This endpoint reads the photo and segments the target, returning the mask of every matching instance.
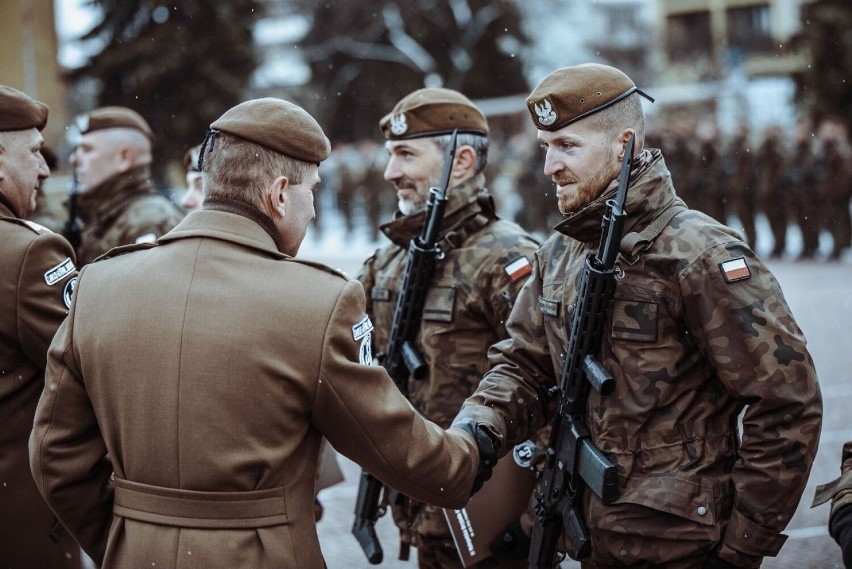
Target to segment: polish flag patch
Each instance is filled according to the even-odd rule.
[[[744,257],[741,257],[724,262],[719,265],[722,273],[728,283],[749,279],[751,275],[750,270],[746,262]]]
[[[514,282],[531,274],[532,270],[532,266],[529,260],[525,257],[521,257],[504,266],[504,270],[512,282]]]

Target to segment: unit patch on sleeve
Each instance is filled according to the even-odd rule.
[[[725,279],[729,283],[749,279],[751,275],[750,270],[743,256],[738,258],[720,263],[720,269]]]
[[[44,274],[44,278],[47,285],[51,286],[61,281],[67,275],[75,270],[74,262],[70,258],[66,258],[65,260],[49,270]]]
[[[532,270],[532,266],[529,260],[525,257],[521,257],[507,264],[504,268],[505,273],[509,276],[510,280],[514,282],[531,274]]]
[[[66,307],[66,308],[70,309],[73,297],[73,292],[77,282],[77,277],[74,277],[67,282],[63,290],[63,301]]]
[[[361,341],[359,352],[359,362],[363,365],[372,365],[372,335],[373,325],[369,317],[366,314],[362,319],[352,327],[353,338],[356,342]]]

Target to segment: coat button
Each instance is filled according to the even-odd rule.
[[[705,506],[701,506],[697,508],[697,513],[699,516],[703,516],[706,515],[707,511],[707,509]]]

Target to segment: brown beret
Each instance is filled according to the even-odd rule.
[[[113,128],[132,128],[140,131],[153,141],[154,135],[150,127],[143,117],[131,109],[125,107],[113,106],[109,106],[93,110],[88,113],[78,116],[75,122],[81,135],[98,130]]]
[[[213,130],[218,130],[242,138],[279,153],[307,162],[320,163],[329,156],[331,149],[330,143],[317,121],[306,111],[297,105],[281,99],[267,97],[244,102],[228,110],[218,119],[209,126]]]
[[[45,104],[35,100],[19,90],[0,84],[0,131],[13,131],[34,128],[41,130],[45,127],[47,121],[49,108]]]
[[[633,81],[625,74],[616,68],[599,64],[588,63],[559,69],[549,74],[533,91],[525,101],[535,126],[540,130],[554,131],[604,109],[636,92],[653,102],[652,98],[637,88]]]
[[[483,114],[467,97],[456,91],[443,88],[425,88],[413,92],[399,101],[390,113],[381,119],[379,126],[386,139],[407,139],[448,134],[457,128],[460,133],[470,133],[488,136],[489,132],[487,120]]]

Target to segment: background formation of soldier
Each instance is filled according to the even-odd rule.
[[[631,179],[640,186],[629,204],[636,236],[624,282],[605,359],[618,379],[617,402],[591,398],[588,421],[595,443],[617,461],[625,500],[614,506],[588,497],[583,508],[594,541],[588,567],[653,563],[669,567],[758,568],[763,557],[777,554],[807,479],[819,439],[821,404],[813,363],[773,276],[749,247],[785,254],[788,223],[800,226],[804,258],[816,255],[821,231],[833,238],[829,259],[839,259],[851,242],[849,136],[835,121],[801,126],[793,142],[772,129],[753,141],[745,130],[723,144],[707,126],[646,135],[637,86],[617,69],[593,65],[557,70],[526,101],[541,146],[491,140],[485,115],[454,90],[426,89],[403,98],[380,125],[385,147],[372,142],[342,147],[329,165],[331,146],[320,127],[303,109],[280,99],[252,100],[226,111],[185,159],[188,189],[181,200],[188,216],[151,185],[149,167],[155,134],[133,110],[107,106],[80,117],[71,162],[75,173],[64,231],[75,246],[31,222],[38,187],[49,175],[40,136],[48,109],[12,88],[0,90],[0,216],[3,246],[4,308],[3,372],[2,412],[16,421],[4,445],[15,450],[2,475],[26,487],[26,502],[0,514],[0,527],[25,533],[2,551],[22,566],[42,555],[44,567],[77,566],[69,533],[97,563],[118,567],[196,555],[187,568],[254,560],[258,565],[319,567],[314,474],[323,439],[412,500],[393,508],[403,539],[416,545],[421,568],[458,564],[440,508],[458,508],[489,478],[496,459],[527,439],[540,440],[553,410],[546,394],[559,376],[583,247],[598,240],[603,200],[611,194],[628,133],[640,139]],[[422,225],[423,203],[441,171],[441,144],[454,129],[463,135],[453,159],[443,263],[426,302],[419,346],[433,374],[424,380],[411,378],[409,404],[373,361],[387,336],[407,245]],[[371,229],[392,241],[367,261],[358,282],[318,264],[294,259],[317,210],[321,171],[327,173],[348,231],[354,231],[358,204]],[[852,543],[849,470],[818,498],[833,501],[830,530],[848,558]],[[740,357],[760,379],[739,376],[720,337],[744,336]],[[771,247],[756,241],[755,215],[764,214],[774,237]],[[752,420],[748,440],[741,443],[733,426],[744,405]],[[644,347],[661,341],[675,361],[646,359]],[[136,345],[140,333],[164,355],[152,363]],[[494,556],[487,567],[525,566],[524,556]],[[499,218],[485,183],[518,224]],[[745,313],[754,298],[773,300],[760,314]],[[30,529],[12,522],[23,508],[33,511]],[[167,427],[150,434],[144,426],[154,412]],[[634,420],[654,427],[637,435],[622,425]],[[738,219],[745,240],[718,222]],[[555,221],[560,226],[541,248],[530,234],[548,236]],[[696,268],[670,274],[672,258]],[[234,389],[233,377],[252,378],[250,389]],[[680,414],[676,436],[665,421],[674,412]],[[223,287],[241,291],[240,300],[216,293]],[[400,449],[388,432],[404,433],[406,447]],[[232,425],[228,432],[208,423],[211,417]],[[310,335],[283,323],[305,322]],[[636,521],[613,531],[620,517]],[[659,449],[675,445],[684,456]],[[673,244],[690,242],[685,254]]]

